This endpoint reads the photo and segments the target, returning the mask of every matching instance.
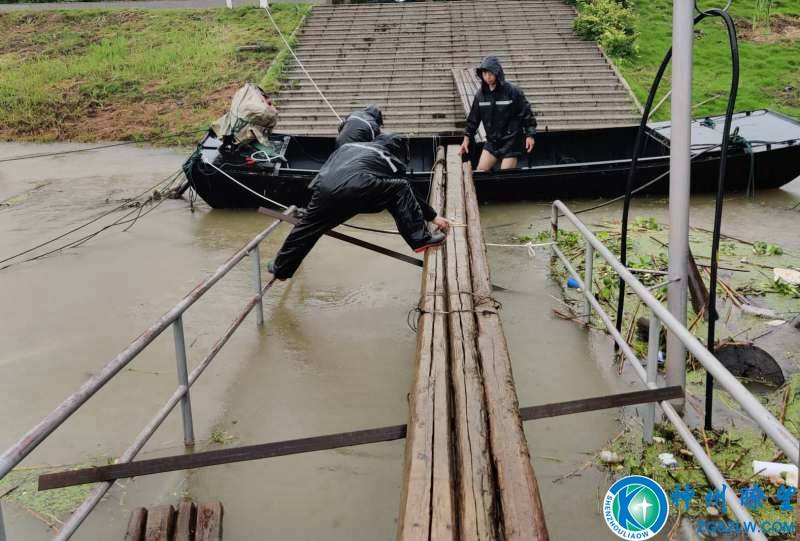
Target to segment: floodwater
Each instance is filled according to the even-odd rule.
[[[418,299],[420,270],[327,238],[322,240],[292,281],[276,285],[265,301],[265,327],[258,330],[252,314],[192,389],[197,450],[242,445],[405,423],[408,393],[412,383],[415,334],[407,327],[407,315]],[[0,449],[8,447],[269,222],[256,212],[212,211],[198,200],[193,213],[186,200],[167,200],[127,231],[112,228],[81,246],[0,271],[0,324],[3,336],[0,365]],[[393,540],[401,491],[403,441],[130,479],[116,485],[74,539],[121,539],[131,508],[192,499],[224,502],[226,540]],[[187,154],[184,149],[119,148],[0,164],[0,260],[90,220],[176,171]],[[522,248],[488,248],[493,281],[508,289],[498,292],[521,406],[608,394],[631,388],[610,371],[608,338],[553,316],[558,287],[547,278],[548,258],[542,251],[532,260]],[[24,461],[25,466],[101,463],[119,455],[172,392],[176,384],[173,339],[169,330]],[[529,422],[525,426],[553,541],[616,539],[603,523],[598,502],[610,484],[606,474],[594,468],[560,482],[556,479],[578,469],[620,431],[618,410]],[[184,318],[190,363],[197,364],[252,292],[250,263],[247,259],[190,309]],[[788,250],[800,250],[796,211],[788,210],[800,200],[800,180],[787,189],[760,193],[754,202],[735,196],[728,203],[728,234],[780,240]],[[488,242],[508,242],[510,235],[545,229],[549,206],[540,202],[482,206],[482,218]],[[4,514],[10,541],[50,539],[54,532],[26,510],[4,502]],[[181,421],[176,409],[139,457],[146,458],[183,452]],[[0,157],[73,148],[81,146],[2,144]],[[712,221],[713,199],[704,195],[693,200],[693,224],[707,227]],[[664,200],[638,202],[636,208],[665,221]],[[357,233],[395,249],[406,251],[398,237]],[[281,229],[261,246],[264,258],[275,251],[287,230]],[[360,224],[388,227],[388,214],[360,217]],[[617,206],[589,215],[598,220],[618,214]],[[92,225],[88,232],[111,221],[117,214]],[[573,202],[577,209],[590,202]]]

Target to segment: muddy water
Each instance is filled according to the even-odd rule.
[[[198,449],[249,444],[401,423],[407,418],[406,396],[412,382],[415,335],[406,325],[406,315],[418,300],[419,270],[325,238],[290,283],[277,285],[265,302],[265,328],[258,330],[251,315],[192,390]],[[168,200],[126,232],[114,228],[78,248],[0,271],[0,322],[3,340],[0,362],[0,448],[6,448],[266,224],[264,218],[252,212],[211,211],[199,202],[192,213],[187,202]],[[199,501],[222,500],[226,510],[226,540],[393,539],[399,505],[403,441],[204,469],[127,481],[115,487],[80,531],[75,539],[119,539],[133,506],[176,502],[185,494]],[[186,151],[124,147],[108,150],[0,164],[0,260],[93,218],[177,170]],[[552,316],[556,286],[547,279],[547,258],[542,254],[531,260],[522,249],[489,248],[494,281],[509,289],[498,293],[522,406],[605,394],[627,388],[608,371],[607,340]],[[119,455],[175,387],[173,341],[168,331],[26,460],[25,466],[98,462]],[[535,421],[526,426],[553,540],[615,539],[600,518],[598,501],[609,485],[606,474],[589,467],[582,475],[557,482],[557,478],[577,469],[620,430],[615,411]],[[762,194],[753,202],[736,197],[728,203],[730,234],[779,240],[788,248],[800,250],[796,211],[785,210],[800,200],[800,185]],[[250,266],[247,260],[190,310],[184,319],[191,363],[197,363],[251,293]],[[550,208],[537,202],[482,207],[482,214],[488,242],[507,242],[511,234],[543,229]],[[53,533],[26,511],[7,503],[3,506],[10,539],[45,540]],[[182,452],[180,416],[172,415],[145,449],[143,458]],[[695,225],[707,226],[711,222],[712,198],[704,196],[693,200]],[[0,157],[66,148],[70,146],[1,145]],[[650,200],[639,205],[643,212],[665,219],[664,201]],[[365,233],[366,238],[403,250],[398,238]],[[262,247],[262,254],[273,253],[284,234],[284,229]],[[388,226],[387,215],[360,218],[362,224]],[[591,215],[597,220],[618,214],[614,207]]]

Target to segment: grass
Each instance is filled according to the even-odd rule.
[[[792,35],[778,33],[777,22],[784,17],[798,17],[795,21],[800,31],[800,3],[795,0],[774,0],[770,9],[774,28],[772,34],[762,35],[763,30],[753,30],[753,22],[758,14],[756,0],[733,1],[731,12],[737,25],[737,32],[743,36],[739,39],[740,59],[740,82],[736,110],[768,108],[800,118],[800,77],[799,32]],[[727,33],[720,18],[703,20],[695,29],[693,90],[694,116],[700,116],[724,113],[731,76],[730,57]],[[640,37],[638,58],[631,60],[617,60],[618,66],[641,102],[645,101],[651,84],[662,58],[671,45],[672,0],[634,0],[639,19]],[[656,112],[655,119],[669,119],[669,100]],[[670,89],[669,72],[662,82],[656,102]],[[705,7],[710,7],[707,2],[700,2]]]
[[[233,92],[246,80],[262,81],[283,45],[261,9],[240,8],[232,10],[91,10],[2,13],[0,19],[0,139],[38,141],[120,139],[143,139],[165,134],[201,130],[226,110]],[[307,5],[275,5],[272,10],[279,27],[287,36],[292,33],[309,9]],[[258,51],[239,52],[238,46],[255,43],[261,46]],[[192,141],[195,136],[185,136],[169,142]]]

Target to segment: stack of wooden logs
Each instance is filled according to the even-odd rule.
[[[160,505],[150,509],[142,508],[136,508],[131,513],[126,534],[125,541],[222,541],[222,525],[224,510],[221,502],[215,502],[205,503],[198,506],[190,501],[184,501],[179,504],[178,509],[171,505]]]
[[[454,223],[444,248],[426,251],[419,306],[416,380],[410,397],[405,466],[398,539],[407,540],[451,539],[547,541],[548,537],[541,500],[521,422],[508,349],[492,292],[477,202],[469,163],[463,164],[454,145],[446,150],[440,147],[432,184],[431,205]]]

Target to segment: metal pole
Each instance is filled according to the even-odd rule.
[[[585,246],[585,272],[584,285],[586,293],[589,296],[593,295],[593,275],[594,253],[594,249],[588,239],[586,239]],[[591,321],[591,314],[592,306],[587,296],[584,302],[583,314],[584,314],[583,320],[586,325],[589,325]]]
[[[648,387],[653,387],[656,383],[660,333],[661,325],[656,315],[651,310],[649,326],[647,366],[647,381]],[[655,422],[656,404],[653,403],[646,406],[644,422],[644,438],[647,443],[652,443],[653,432]]]
[[[690,185],[691,103],[693,28],[693,0],[673,0],[673,39],[671,121],[669,211],[670,223],[669,246],[669,279],[674,281],[669,284],[667,305],[670,312],[684,327],[687,322],[688,273],[688,252]],[[679,385],[686,388],[686,348],[677,336],[670,332],[667,336],[666,385]],[[684,406],[680,402],[679,411]]]
[[[0,501],[0,541],[6,541],[6,537],[4,524],[2,508],[2,501]]]
[[[585,238],[589,238],[596,251],[626,282],[631,288],[657,316],[665,327],[683,341],[696,359],[713,375],[718,386],[726,390],[783,451],[792,463],[800,465],[800,441],[783,424],[724,367],[686,327],[679,323],[676,319],[652,294],[586,227],[561,201],[555,201],[554,204]],[[568,271],[579,281],[579,288],[584,286],[568,259],[554,245],[552,249],[563,262]],[[593,308],[607,326],[615,327],[610,321],[597,300],[591,297]],[[614,328],[611,332],[622,351],[626,351],[624,340]],[[632,364],[642,380],[646,382],[646,372],[637,362]]]
[[[186,388],[186,392],[181,401],[185,445],[190,446],[194,445],[194,439],[192,413],[189,389],[186,350],[182,316],[179,316],[173,324],[177,368],[178,384]]]
[[[264,322],[263,311],[262,288],[260,255],[259,246],[258,244],[251,250],[250,255],[253,260],[253,268],[255,289],[258,300],[256,306],[256,311],[257,325],[262,327]]]
[[[20,462],[71,415],[96,393],[146,347],[153,341],[181,314],[196,302],[207,291],[243,259],[252,248],[257,245],[281,224],[282,220],[276,220],[233,255],[210,276],[197,286],[176,305],[159,319],[97,373],[84,383],[79,390],[72,394],[13,445],[0,455],[0,480],[4,477],[10,470]],[[292,206],[284,214],[290,216],[295,212],[296,207]]]

